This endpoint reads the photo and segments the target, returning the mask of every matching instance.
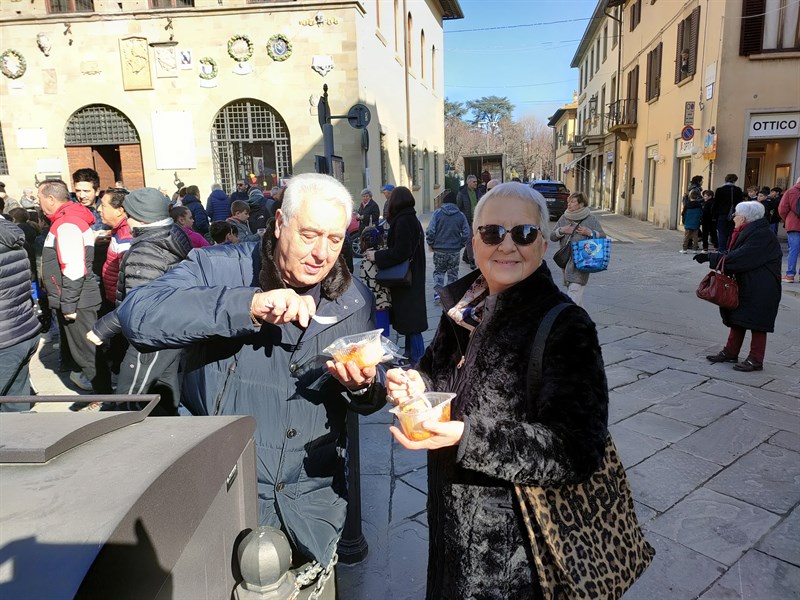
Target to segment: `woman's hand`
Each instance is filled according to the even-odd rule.
[[[577,234],[587,236],[591,237],[593,235],[593,231],[589,228],[585,226],[581,225],[577,228]]]
[[[387,400],[396,405],[400,404],[413,397],[418,396],[425,392],[425,384],[418,372],[414,370],[405,371],[399,368],[395,368],[387,371],[386,378]]]
[[[373,261],[374,263],[375,257],[375,250],[367,250],[364,255],[369,261]]]
[[[431,437],[421,441],[413,441],[406,437],[400,429],[394,426],[390,426],[390,431],[398,442],[407,449],[414,450],[426,450],[437,449],[457,445],[460,441],[463,435],[464,427],[464,423],[460,421],[438,422],[440,421],[425,421],[422,425],[425,429],[434,433]]]

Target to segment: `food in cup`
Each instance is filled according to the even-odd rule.
[[[420,397],[415,397],[399,406],[390,409],[391,413],[395,414],[400,424],[400,428],[409,439],[415,441],[421,441],[432,437],[433,433],[423,427],[423,422],[430,421],[449,422],[451,417],[451,402],[456,394],[437,392],[425,392]],[[427,404],[431,408],[424,408]]]

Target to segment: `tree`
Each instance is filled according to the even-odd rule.
[[[514,106],[507,97],[489,96],[485,96],[477,100],[468,101],[466,105],[473,115],[472,124],[480,126],[487,131],[494,133],[497,129],[500,120],[504,118],[511,118],[514,108]]]
[[[467,112],[467,109],[462,102],[456,101],[451,101],[445,97],[444,104],[444,114],[446,122],[451,119],[456,119],[461,120]]]

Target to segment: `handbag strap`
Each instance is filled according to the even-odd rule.
[[[574,234],[576,233],[577,229],[581,224],[581,223],[589,217],[584,217],[584,219],[582,219],[576,223],[574,223],[573,231],[570,233],[568,238],[564,245],[566,246],[569,245]]]
[[[541,380],[543,365],[543,357],[546,343],[553,325],[562,311],[573,304],[564,302],[552,307],[546,314],[539,326],[535,335],[533,347],[528,365],[526,393],[529,400],[536,394],[541,386]]]

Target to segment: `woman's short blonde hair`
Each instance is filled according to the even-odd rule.
[[[579,191],[575,191],[569,195],[568,200],[574,198],[584,207],[588,206],[588,201],[585,194]]]
[[[477,232],[477,228],[481,225],[481,213],[487,201],[494,199],[501,200],[504,198],[516,198],[524,200],[531,203],[536,207],[539,217],[539,222],[534,224],[539,226],[543,239],[549,239],[550,230],[549,223],[549,213],[546,201],[542,194],[527,185],[521,185],[516,182],[509,182],[500,184],[493,188],[482,197],[475,208],[473,219],[473,233]]]

